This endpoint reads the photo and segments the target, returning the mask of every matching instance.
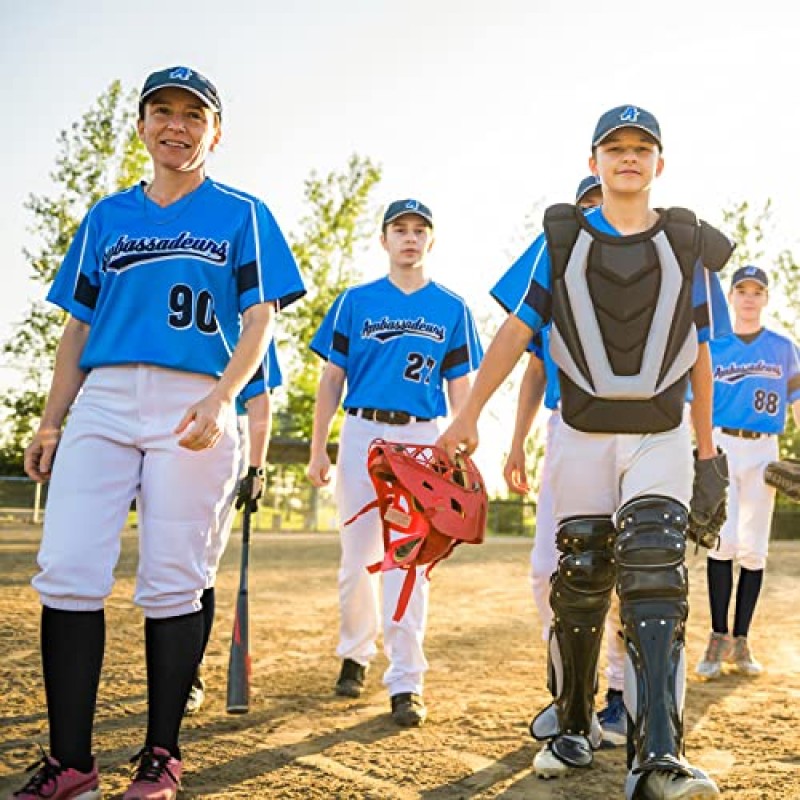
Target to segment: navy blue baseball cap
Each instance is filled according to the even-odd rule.
[[[654,115],[638,106],[628,105],[614,108],[604,113],[600,118],[596,126],[592,140],[592,147],[596,147],[613,132],[622,128],[633,127],[644,131],[655,139],[660,149],[663,149],[661,138],[660,126]]]
[[[187,67],[179,66],[164,69],[150,74],[146,80],[140,94],[139,103],[143,104],[147,98],[157,91],[166,88],[179,88],[190,92],[199,98],[210,109],[221,116],[222,106],[216,87],[203,74]]]
[[[731,282],[731,289],[746,281],[752,281],[758,284],[764,288],[768,288],[769,282],[766,272],[760,268],[753,265],[741,267],[734,272]]]
[[[414,214],[423,218],[428,225],[433,229],[433,218],[431,210],[425,205],[415,199],[396,200],[388,205],[384,214],[382,225],[382,229],[396,219],[407,214]]]
[[[601,188],[601,183],[600,178],[594,175],[590,175],[583,179],[579,184],[576,192],[575,203],[578,204],[587,193],[596,188]]]

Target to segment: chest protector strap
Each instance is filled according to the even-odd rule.
[[[675,428],[681,423],[690,370],[697,358],[697,332],[692,299],[693,272],[699,259],[708,270],[719,271],[734,249],[726,237],[686,209],[674,208],[659,211],[659,221],[649,230],[629,236],[614,236],[595,229],[576,206],[561,204],[546,209],[544,227],[552,268],[553,324],[550,343],[551,355],[558,366],[563,419],[571,426],[587,432],[622,433],[654,433]]]

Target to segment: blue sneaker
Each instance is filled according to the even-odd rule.
[[[621,746],[627,744],[627,712],[624,704],[622,691],[609,689],[606,694],[606,706],[598,712],[598,717],[603,733],[603,747],[609,747]]]

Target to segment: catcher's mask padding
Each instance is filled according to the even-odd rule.
[[[383,561],[368,567],[371,572],[400,568],[408,571],[394,616],[395,622],[402,617],[414,585],[417,567],[427,566],[426,576],[435,564],[449,556],[455,546],[463,542],[479,545],[484,539],[488,506],[488,500],[483,480],[475,464],[465,454],[451,460],[445,451],[433,445],[405,444],[376,439],[370,444],[367,461],[368,471],[376,492],[376,498],[345,523],[347,525],[369,510],[378,509],[382,520],[385,554]]]

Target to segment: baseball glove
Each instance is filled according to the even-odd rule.
[[[720,531],[727,517],[726,503],[729,480],[727,459],[725,453],[718,448],[718,454],[711,459],[697,460],[695,453],[693,490],[690,506],[687,536],[698,545],[710,549],[717,545]]]
[[[764,472],[764,482],[773,487],[794,502],[800,502],[800,460],[788,458],[768,463]]]
[[[235,507],[238,511],[247,505],[251,513],[257,512],[258,508],[258,502],[261,498],[263,494],[264,484],[264,473],[263,469],[250,466],[247,473],[241,480],[237,488],[237,492],[235,500]]]
[[[463,543],[480,544],[484,538],[488,508],[488,498],[483,480],[476,466],[468,456],[462,455],[452,461],[443,449],[430,445],[403,444],[376,439],[370,444],[367,462],[368,469],[377,497],[344,524],[349,524],[368,511],[378,508],[382,520],[385,555],[383,561],[367,567],[370,572],[403,569],[407,571],[394,616],[396,622],[403,616],[414,585],[418,566],[427,566],[426,577],[436,563],[448,557],[457,545]]]

